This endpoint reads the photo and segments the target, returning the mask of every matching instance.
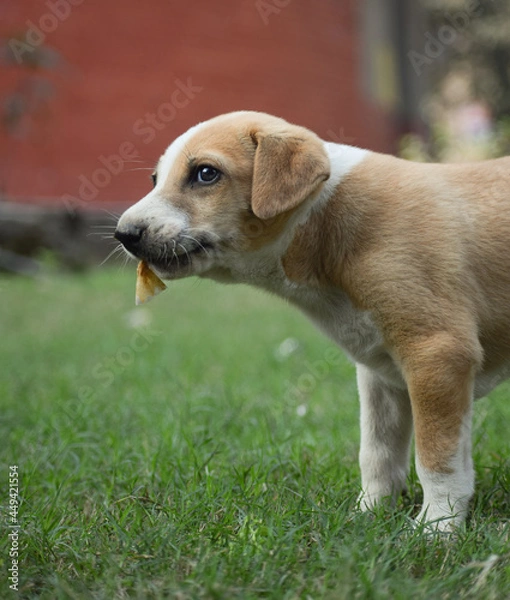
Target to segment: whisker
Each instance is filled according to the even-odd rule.
[[[158,252],[157,258],[157,262],[160,262],[162,259],[163,261],[165,251],[164,246],[163,244],[163,246]]]
[[[176,252],[176,242],[177,241],[173,240],[174,247],[173,248],[173,254],[172,261],[174,257],[177,261],[178,268],[180,268],[180,262],[178,254]]]
[[[199,286],[204,283],[204,280],[202,278],[196,277],[194,283],[192,287],[195,288]]]
[[[183,153],[188,160],[189,161],[191,161],[193,159],[193,155],[190,150],[189,151],[188,145],[185,145],[183,149]]]
[[[107,209],[103,208],[101,208],[101,211],[106,213],[116,221],[120,218],[121,215],[120,214],[116,214],[112,212]]]
[[[188,251],[185,246],[179,243],[178,245],[184,250],[184,252],[186,255],[188,263],[188,267],[191,268],[191,259]]]
[[[132,160],[126,160],[125,159],[124,164],[131,163],[143,163],[148,161],[146,160],[139,159],[141,160],[134,159],[130,159]]]
[[[118,272],[123,271],[124,271],[126,267],[131,260],[131,257],[126,253],[125,252],[124,259],[121,263],[118,264]]]
[[[100,264],[99,266],[103,266],[106,262],[116,254],[123,251],[123,247],[121,244],[117,244],[119,245],[111,251],[107,256]]]
[[[137,167],[139,168],[135,168],[127,169],[126,172],[131,172],[141,170],[147,170],[154,171],[153,167]]]
[[[214,232],[207,230],[199,228],[188,228],[187,231],[190,232],[197,231],[201,233],[205,234],[209,236],[214,237],[217,239],[221,239],[221,237],[217,234]]]
[[[198,244],[207,255],[209,256],[209,253],[207,249],[195,238],[194,237],[183,234],[182,233],[182,237],[189,239],[190,239]]]
[[[105,232],[89,232],[87,235],[87,237],[94,236],[101,236],[100,240],[101,239],[108,240],[114,240],[113,233],[109,234],[110,235],[103,233]]]

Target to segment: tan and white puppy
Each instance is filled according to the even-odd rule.
[[[361,507],[367,510],[386,497],[395,498],[404,489],[409,468],[411,435],[415,434],[417,471],[424,491],[424,502],[418,520],[445,530],[464,521],[475,483],[471,452],[471,416],[473,399],[483,396],[510,374],[510,158],[460,165],[419,164],[349,146],[324,142],[309,130],[259,112],[235,112],[199,124],[175,140],[160,159],[154,174],[154,190],[122,215],[115,235],[130,253],[146,261],[161,278],[174,279],[192,275],[259,286],[284,297],[304,311],[316,325],[341,346],[356,364],[361,407]]]

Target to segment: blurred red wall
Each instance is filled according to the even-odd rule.
[[[48,80],[55,86],[52,95],[26,114],[9,134],[2,130],[0,184],[3,195],[10,199],[63,199],[85,206],[103,202],[133,202],[150,190],[149,170],[165,147],[192,124],[220,113],[242,109],[266,111],[311,128],[322,137],[383,151],[392,150],[396,132],[390,118],[367,100],[361,90],[359,58],[360,39],[356,2],[333,0],[318,2],[291,0],[238,0],[175,2],[169,0],[109,2],[98,0],[4,0],[0,9],[0,28],[11,64],[4,68],[0,86],[0,97],[11,101],[17,90],[42,82],[43,97]],[[25,66],[42,50],[61,56],[56,69],[32,70]]]

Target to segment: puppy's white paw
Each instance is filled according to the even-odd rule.
[[[376,507],[381,505],[389,507],[394,507],[399,496],[407,491],[405,488],[395,491],[391,488],[385,487],[384,489],[372,490],[362,490],[357,499],[357,508],[363,512],[370,511]]]
[[[440,533],[449,534],[457,532],[459,528],[464,525],[467,513],[467,502],[457,502],[457,511],[451,506],[428,505],[423,507],[415,520],[417,527],[424,528],[427,532],[434,533]]]

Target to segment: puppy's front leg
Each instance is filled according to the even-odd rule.
[[[384,498],[389,498],[392,503],[405,488],[409,465],[410,444],[412,431],[412,419],[410,399],[407,390],[396,389],[389,386],[369,368],[359,364],[357,364],[357,378],[361,409],[361,429],[360,462],[362,482],[362,490],[359,500],[361,510],[369,509]]]
[[[418,516],[417,521],[430,523],[439,530],[447,531],[462,523],[466,516],[469,502],[474,490],[474,473],[471,454],[471,418],[474,374],[479,361],[479,353],[475,345],[471,348],[450,337],[437,336],[414,348],[407,375],[411,400],[416,440],[416,456],[417,472],[424,491],[423,508]]]

